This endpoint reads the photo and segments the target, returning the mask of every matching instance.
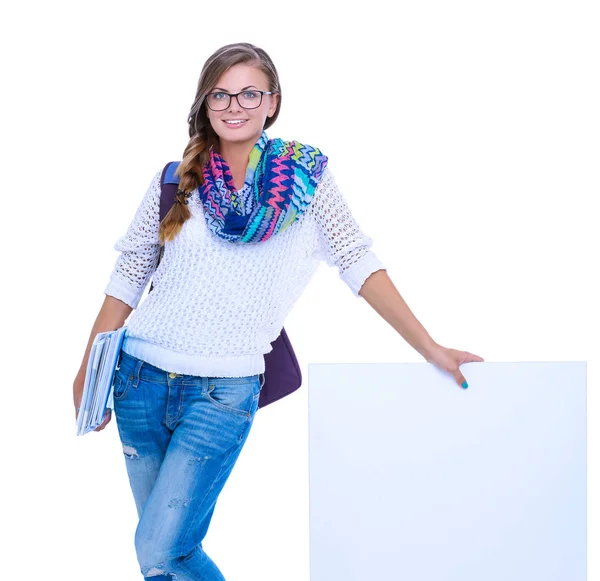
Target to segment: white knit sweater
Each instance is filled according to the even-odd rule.
[[[306,211],[294,224],[264,242],[235,244],[217,237],[208,228],[197,188],[188,199],[191,215],[175,239],[165,244],[164,254],[157,269],[160,246],[158,238],[161,171],[156,173],[125,235],[113,247],[120,252],[105,292],[135,309],[128,320],[123,347],[124,351],[169,372],[214,377],[237,377],[264,373],[264,354],[272,351],[271,343],[279,336],[287,315],[313,276],[321,260],[338,268],[339,274],[357,298],[363,282],[375,271],[385,268],[370,248],[373,240],[362,232],[335,182],[327,166]],[[153,289],[140,304],[141,296],[152,278]]]

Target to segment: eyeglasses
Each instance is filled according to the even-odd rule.
[[[214,111],[221,111],[227,109],[230,105],[232,97],[236,97],[238,104],[245,109],[253,109],[257,108],[261,105],[263,95],[275,94],[269,91],[248,90],[234,94],[230,94],[223,92],[217,92],[209,93],[206,97],[206,102],[209,108]]]

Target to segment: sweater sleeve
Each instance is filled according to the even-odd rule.
[[[371,249],[372,239],[361,230],[341,192],[338,188],[328,165],[324,171],[315,190],[313,199],[309,207],[309,211],[317,222],[319,234],[319,246],[317,253],[329,266],[337,266],[340,277],[349,287],[356,297],[360,297],[359,291],[366,279],[373,273],[385,267]]]
[[[146,287],[157,266],[161,246],[158,238],[160,199],[161,190],[160,185],[161,172],[159,171],[154,177],[133,218],[125,234],[114,244],[114,249],[121,253],[117,259],[104,294],[112,296],[124,302],[133,308],[137,308]]]

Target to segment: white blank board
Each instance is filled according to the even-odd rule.
[[[586,581],[586,362],[464,363],[460,368],[470,384],[467,390],[458,386],[452,377],[428,363],[314,364],[309,365],[309,457],[310,565],[311,581],[533,581]]]

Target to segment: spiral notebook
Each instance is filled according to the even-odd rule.
[[[102,423],[106,409],[113,408],[112,388],[116,367],[118,362],[126,328],[124,326],[114,331],[103,332],[97,334],[91,348],[88,360],[81,403],[77,419],[77,435],[83,435],[95,429]]]

